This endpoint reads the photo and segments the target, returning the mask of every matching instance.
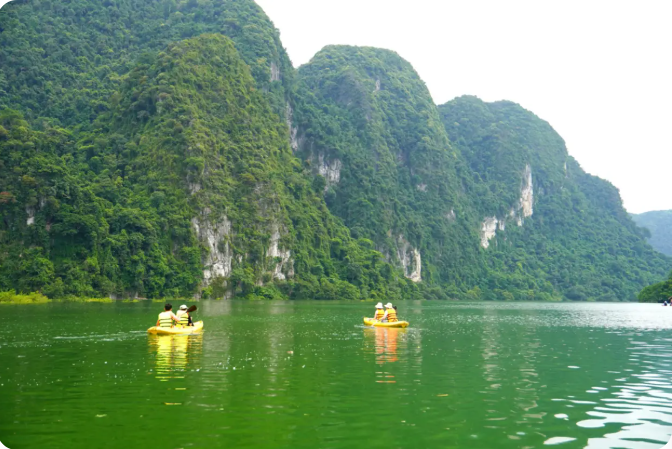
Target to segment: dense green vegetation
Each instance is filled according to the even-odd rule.
[[[672,211],[652,211],[644,213],[632,215],[633,220],[642,227],[643,234],[654,249],[669,256],[672,256]],[[661,302],[672,296],[672,273],[669,278],[665,281],[648,286],[641,291],[638,297],[639,301],[644,302]]]
[[[641,302],[662,302],[666,300],[672,296],[672,273],[667,280],[645,287],[639,294],[637,299]]]
[[[672,257],[672,211],[652,211],[644,213],[632,215],[634,221],[640,226],[649,231],[650,235],[647,234],[647,240],[653,248],[660,252]]]
[[[100,115],[89,132],[81,132],[76,143],[70,133],[57,127],[34,132],[16,112],[5,111],[0,117],[5,137],[0,141],[4,221],[0,283],[6,288],[15,286],[22,291],[42,291],[50,296],[111,294],[116,296],[177,297],[197,293],[203,277],[203,262],[211,251],[225,253],[233,266],[228,279],[217,279],[203,291],[208,296],[222,296],[225,292],[270,297],[350,298],[400,296],[405,284],[366,242],[354,242],[345,228],[329,214],[321,197],[288,147],[286,124],[273,112],[265,96],[256,88],[247,65],[241,60],[232,42],[221,35],[205,35],[172,46],[153,60],[136,66],[110,101],[110,111]],[[291,248],[293,263],[282,264],[283,271],[296,270],[296,278],[288,282],[271,282],[280,260],[270,254],[272,233],[281,234],[280,247]],[[216,229],[219,223],[230,222],[230,229],[215,248],[205,248],[194,232],[194,219],[201,229]]]
[[[253,0],[15,0],[0,11],[0,290],[13,298],[33,292],[53,298],[122,297],[172,298],[197,296],[215,299],[235,295],[251,298],[382,299],[417,298],[631,300],[642,287],[662,279],[672,263],[647,245],[640,230],[623,210],[616,188],[583,172],[550,126],[513,103],[486,104],[472,97],[462,97],[437,109],[427,89],[410,64],[391,51],[370,48],[328,47],[295,73],[272,24]],[[534,215],[522,220],[519,204],[528,164],[533,172]],[[486,217],[499,217],[500,228],[487,249],[481,247],[481,226]]]
[[[102,112],[109,110],[109,99],[121,85],[123,78],[138,62],[151,57],[171,43],[207,33],[221,33],[231,38],[250,69],[260,89],[267,90],[276,111],[285,111],[284,91],[292,84],[293,68],[279,40],[279,35],[261,9],[252,0],[108,0],[102,1],[80,0],[15,0],[3,7],[0,16],[0,105],[21,111],[27,120],[40,128],[50,123],[62,126],[87,127]],[[272,67],[278,68],[280,81],[272,82]]]
[[[425,283],[443,286],[456,296],[476,285],[484,273],[478,254],[476,223],[462,219],[469,214],[460,194],[460,183],[456,170],[458,154],[452,150],[436,108],[426,87],[410,64],[391,51],[369,48],[334,46],[324,49],[298,71],[299,89],[295,117],[298,128],[299,154],[311,163],[315,173],[324,173],[335,167],[340,167],[339,179],[328,179],[326,199],[331,211],[340,216],[356,236],[373,240],[386,257],[398,265],[406,258],[406,274],[410,276],[416,268],[413,258],[413,248],[421,254],[421,276]]]
[[[505,231],[499,232],[486,252],[491,271],[497,274],[497,282],[510,287],[511,280],[526,273],[535,278],[535,292],[558,292],[565,298],[572,300],[632,300],[642,287],[663,277],[670,267],[670,260],[655,251],[644,241],[642,232],[624,210],[617,188],[605,181],[585,173],[574,159],[568,154],[563,141],[548,124],[514,103],[502,102],[487,104],[474,97],[461,97],[439,107],[450,138],[460,150],[467,165],[465,185],[468,195],[482,217],[494,216],[508,220]],[[531,167],[534,191],[534,213],[520,228],[507,213],[520,195],[526,164]]]
[[[49,302],[49,299],[45,296],[38,292],[34,292],[27,294],[17,294],[15,290],[11,290],[6,292],[0,292],[0,304],[41,304]]]

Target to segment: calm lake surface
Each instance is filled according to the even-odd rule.
[[[372,314],[372,303],[347,302],[201,302],[195,317],[206,322],[202,336],[151,337],[145,333],[163,307],[159,303],[2,306],[3,325],[0,329],[0,441],[11,449],[36,448],[357,448],[539,448],[554,444],[561,448],[615,448],[660,449],[672,435],[672,308],[645,304],[468,303],[407,302],[398,304],[400,317],[412,323],[408,330],[364,328],[361,317]]]

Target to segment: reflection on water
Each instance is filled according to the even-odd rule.
[[[73,449],[132,447],[213,447],[305,449],[348,449],[363,444],[369,449],[408,448],[538,449],[553,444],[565,449],[658,449],[670,438],[672,426],[672,309],[638,304],[530,304],[408,302],[399,304],[400,314],[412,317],[410,329],[362,328],[360,302],[267,302],[215,301],[199,304],[198,318],[206,322],[208,332],[190,336],[147,336],[145,328],[157,316],[151,304],[29,306],[12,308],[13,318],[0,328],[0,440],[9,447],[66,447]],[[190,432],[171,432],[177,424]],[[115,440],[104,438],[114,428]]]
[[[162,381],[168,381],[169,379],[184,378],[184,372],[186,371],[189,361],[201,355],[203,342],[203,334],[197,334],[193,335],[149,335],[148,340],[150,353],[155,354],[155,367],[154,371],[156,378]]]
[[[364,327],[364,338],[365,354],[374,356],[375,362],[380,368],[375,371],[375,382],[391,384],[396,383],[395,375],[386,368],[384,364],[391,364],[399,361],[401,357],[408,355],[408,338],[407,329],[403,328]]]
[[[368,352],[372,352],[375,356],[376,363],[380,365],[387,363],[393,363],[399,361],[399,352],[405,352],[407,345],[406,335],[407,329],[398,328],[364,327],[365,344],[368,348]]]
[[[576,423],[579,427],[593,429],[607,428],[607,432],[602,436],[588,439],[587,449],[603,449],[615,447],[626,449],[658,449],[669,440],[672,423],[672,391],[670,363],[672,359],[672,350],[666,340],[658,339],[651,343],[637,341],[632,337],[628,337],[631,344],[628,348],[630,365],[621,372],[612,372],[613,379],[609,388],[593,387],[586,392],[593,396],[598,396],[595,407],[586,413],[590,418]]]

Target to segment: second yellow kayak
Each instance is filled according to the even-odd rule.
[[[154,326],[148,329],[148,334],[163,335],[186,335],[198,333],[202,331],[203,327],[203,321],[194,322],[194,326],[181,327],[163,328]]]
[[[378,327],[393,328],[405,328],[409,326],[409,324],[407,321],[387,322],[381,322],[372,318],[366,318],[366,316],[363,320],[365,325],[370,326]]]

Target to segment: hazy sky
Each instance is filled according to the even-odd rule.
[[[436,103],[440,104],[463,94],[475,95],[487,101],[506,99],[517,102],[549,122],[565,139],[569,151],[588,172],[609,180],[620,189],[626,208],[633,213],[672,208],[672,28],[670,24],[672,1],[577,1],[381,0],[257,0],[274,22],[296,67],[306,62],[327,44],[367,45],[392,49],[411,62],[428,86]]]
[[[257,0],[278,28],[295,66],[308,62],[315,53],[328,44],[368,45],[392,49],[411,62],[427,84],[436,103],[440,104],[462,94],[476,95],[487,101],[505,99],[517,102],[549,122],[564,137],[570,152],[588,172],[609,180],[620,189],[627,209],[632,212],[672,208],[672,53],[672,28],[669,24],[672,8],[670,0],[650,1],[496,0]]]

